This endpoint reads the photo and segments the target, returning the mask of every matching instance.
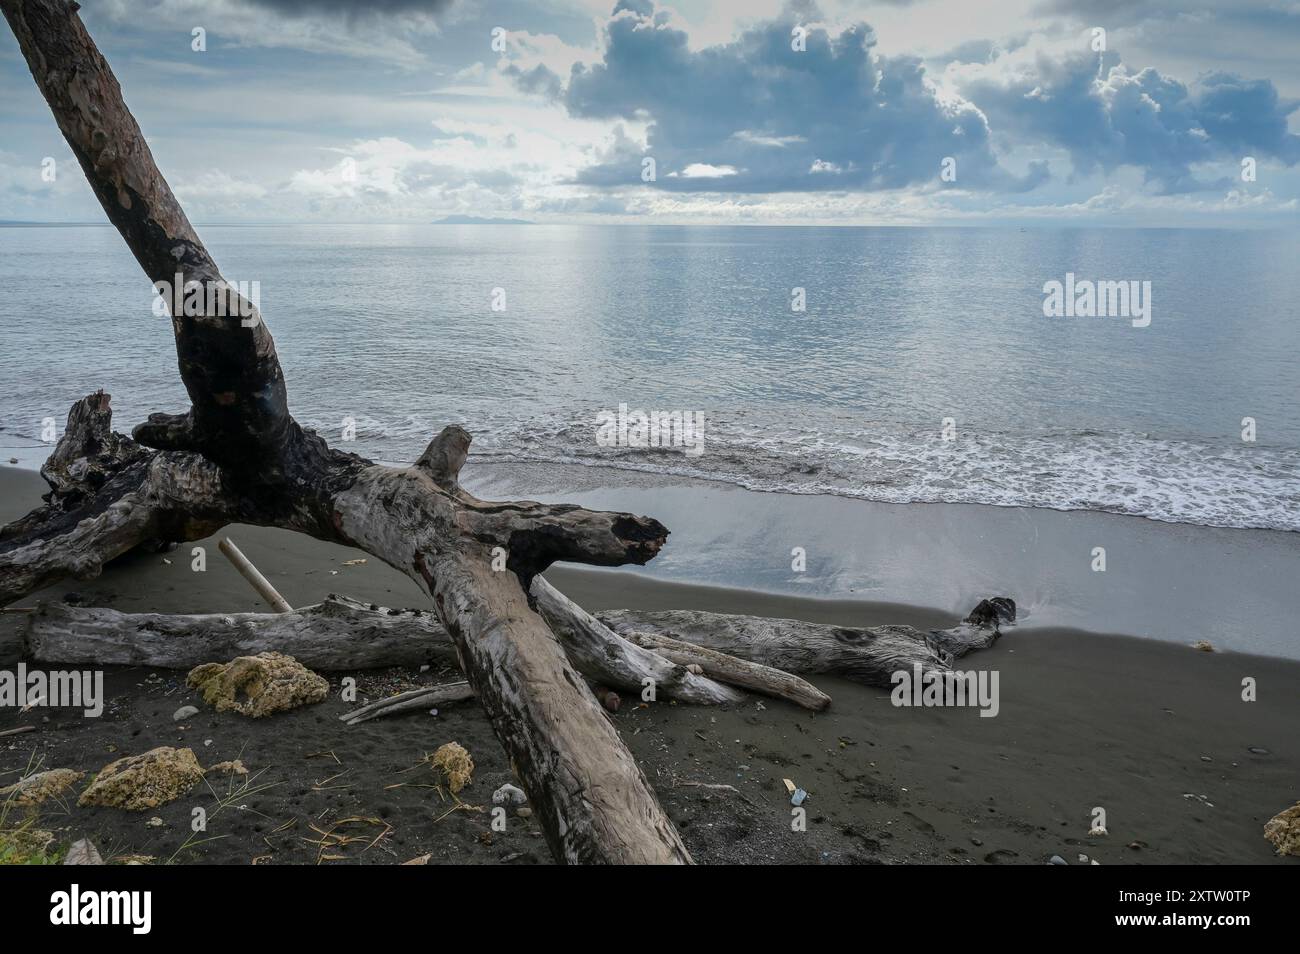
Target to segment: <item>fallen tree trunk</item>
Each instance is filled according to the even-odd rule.
[[[873,686],[890,687],[893,673],[912,670],[916,663],[925,671],[950,669],[951,659],[990,645],[998,636],[997,628],[964,623],[953,629],[927,633],[905,624],[858,628],[783,619],[749,617],[690,610],[650,611],[617,610],[598,613],[598,618],[613,630],[644,646],[656,648],[667,640],[692,644],[791,673],[836,675]]]
[[[283,613],[195,614],[127,614],[110,609],[43,603],[26,617],[26,654],[38,662],[88,665],[139,665],[180,669],[266,651],[289,654],[309,668],[321,671],[347,671],[390,666],[419,666],[430,662],[459,667],[455,646],[444,626],[431,613],[387,608],[332,594],[322,603]],[[618,689],[641,692],[649,679],[666,698],[697,704],[735,703],[744,695],[613,634],[537,576],[532,590],[549,589],[541,609],[577,670],[592,681]],[[568,623],[580,615],[591,622],[585,629]],[[600,629],[607,635],[599,641],[595,634]]]
[[[75,407],[55,461],[66,468],[45,468],[51,488],[45,505],[0,532],[0,602],[7,604],[64,576],[94,577],[105,562],[148,540],[181,541],[201,538],[234,521],[281,527],[365,550],[411,576],[428,594],[455,644],[462,669],[509,756],[555,858],[567,862],[690,863],[690,856],[639,768],[542,619],[529,607],[526,592],[534,576],[558,559],[609,566],[648,561],[664,543],[668,531],[654,519],[526,501],[490,504],[462,492],[458,478],[471,438],[458,426],[444,429],[411,468],[387,468],[333,449],[293,419],[275,346],[259,312],[225,281],[170,190],[127,106],[115,78],[68,0],[0,0],[2,9],[40,91],[104,210],[155,287],[172,288],[172,325],[181,376],[192,404],[183,414],[156,413],[133,430],[134,442],[110,433],[108,396],[95,394]],[[204,288],[219,307],[180,308],[183,288]],[[495,554],[508,555],[504,571],[493,570]]]
[[[825,674],[888,687],[893,671],[949,667],[951,660],[992,645],[1000,634],[997,621],[971,617],[949,630],[924,632],[908,626],[851,627],[696,611],[609,611],[599,614],[610,626],[583,610],[538,575],[529,589],[542,615],[578,669],[591,680],[613,688],[639,691],[649,678],[664,696],[698,704],[734,703],[744,697],[718,683],[750,689],[818,710],[830,703],[827,695],[792,674]],[[45,603],[24,617],[26,654],[38,662],[70,664],[125,664],[187,669],[210,661],[271,650],[290,654],[313,670],[334,671],[434,663],[457,666],[454,644],[436,616],[417,610],[396,610],[332,594],[323,603],[290,612],[191,615],[127,614],[108,609]],[[692,664],[702,667],[703,677],[685,669]],[[1014,621],[1014,603],[1009,610],[1001,619]],[[684,633],[710,645],[684,641]]]
[[[27,617],[26,647],[31,658],[39,662],[91,665],[137,665],[186,670],[205,663],[272,650],[290,655],[309,668],[321,671],[348,671],[389,666],[458,665],[454,644],[432,612],[390,609],[331,594],[324,602],[285,613],[251,613],[183,615],[122,613],[111,609],[80,607],[56,602],[43,604]]]
[[[626,634],[632,642],[679,664],[698,666],[703,674],[722,682],[741,687],[766,695],[787,700],[808,709],[820,712],[830,705],[831,697],[796,675],[762,664],[653,633],[633,631]]]
[[[543,577],[534,578],[530,591],[542,616],[564,644],[570,658],[578,669],[604,685],[640,693],[648,686],[653,686],[656,695],[661,692],[668,698],[711,703],[740,702],[744,694],[688,670],[685,665],[643,648],[614,633],[548,583]]]

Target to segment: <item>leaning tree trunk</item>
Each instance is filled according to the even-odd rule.
[[[0,532],[0,601],[8,603],[63,576],[93,577],[104,562],[149,539],[194,540],[234,521],[287,528],[367,551],[413,577],[428,592],[457,649],[461,666],[528,794],[554,857],[568,862],[691,862],[689,854],[619,736],[526,596],[531,579],[557,559],[604,565],[641,564],[656,555],[668,532],[655,519],[530,502],[488,503],[461,491],[457,474],[467,455],[470,435],[456,426],[445,429],[411,468],[387,468],[336,450],[293,420],[273,339],[257,311],[229,288],[160,173],[114,77],[68,0],[0,0],[32,75],[101,204],[150,280],[224,290],[227,312],[186,315],[173,308],[172,323],[181,372],[192,406],[182,414],[155,414],[133,431],[134,442],[116,438],[105,448],[86,448],[63,475],[47,466],[52,490],[45,506]],[[101,394],[80,411],[107,417],[109,399]],[[498,546],[509,555],[505,571],[493,572],[491,557]]]

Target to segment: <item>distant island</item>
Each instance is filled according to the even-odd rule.
[[[536,224],[528,220],[505,218],[487,218],[464,215],[451,215],[436,221],[431,224],[462,225],[529,225]]]

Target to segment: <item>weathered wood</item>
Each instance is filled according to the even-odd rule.
[[[253,613],[174,615],[149,613],[129,614],[105,608],[78,607],[56,602],[44,603],[28,619],[26,642],[31,658],[40,662],[89,665],[137,665],[188,670],[202,663],[273,651],[289,654],[310,669],[322,671],[351,671],[389,666],[458,665],[454,646],[443,627],[432,612],[397,610],[332,595],[321,603],[285,613]]]
[[[998,631],[964,624],[951,630],[929,633],[902,624],[860,628],[782,619],[748,617],[697,611],[637,611],[619,610],[598,613],[597,617],[619,634],[640,642],[653,648],[658,638],[666,637],[724,653],[790,673],[836,675],[870,685],[889,688],[893,672],[909,671],[918,663],[924,671],[949,669],[951,658],[991,644]]]
[[[324,602],[285,613],[189,614],[122,613],[115,610],[46,602],[26,617],[26,652],[36,661],[61,664],[136,665],[186,670],[207,662],[272,651],[288,654],[315,671],[348,671],[389,666],[458,665],[454,642],[433,613],[397,610],[331,594]],[[552,588],[541,609],[575,667],[588,679],[613,688],[641,692],[644,678],[654,680],[658,696],[697,705],[741,702],[743,694],[616,636]],[[546,583],[538,576],[533,583],[534,594]],[[577,617],[589,621],[584,628],[571,624]]]
[[[813,711],[822,711],[830,705],[831,697],[798,676],[772,667],[688,643],[659,634],[640,631],[630,631],[625,634],[629,640],[676,663],[699,666],[704,674],[719,681],[792,702]]]
[[[97,576],[105,563],[153,539],[183,540],[203,538],[234,519],[240,508],[231,498],[219,469],[196,454],[153,452],[111,431],[110,396],[101,391],[75,402],[69,414],[66,429],[40,473],[51,487],[42,506],[0,530],[0,603],[7,604],[63,578],[89,579]]]
[[[472,699],[475,695],[468,683],[464,681],[442,685],[413,689],[363,706],[338,717],[348,725],[354,725],[373,719],[419,709],[427,709]]]
[[[603,685],[640,694],[649,680],[658,695],[691,703],[710,704],[741,702],[744,695],[707,677],[693,673],[677,661],[643,648],[613,632],[558,591],[539,575],[533,581],[530,592],[542,617],[561,640],[570,659],[579,670]]]
[[[278,613],[290,613],[293,608],[256,567],[228,537],[223,537],[219,543],[219,550],[232,564],[239,573],[270,606]]]
[[[11,602],[62,575],[94,575],[106,561],[147,540],[190,540],[237,521],[286,528],[365,550],[415,578],[431,597],[458,650],[461,665],[527,791],[552,853],[561,861],[622,862],[690,862],[688,853],[636,764],[543,621],[530,608],[524,593],[534,577],[557,559],[611,566],[644,562],[659,552],[668,531],[654,519],[535,502],[489,503],[475,500],[458,487],[458,470],[469,447],[469,434],[451,427],[436,438],[415,467],[390,469],[335,450],[293,420],[274,343],[259,313],[245,323],[246,302],[230,289],[179,206],[123,100],[119,84],[67,0],[0,0],[24,58],[103,208],[151,281],[198,283],[221,292],[236,311],[217,309],[171,316],[180,372],[192,405],[182,414],[153,414],[133,435],[154,453],[118,439],[127,455],[107,466],[102,484],[73,479],[81,500],[62,496],[0,535],[0,602]],[[508,553],[507,571],[490,569],[495,547]]]
[[[622,630],[621,635],[587,613],[538,575],[530,590],[539,610],[578,670],[595,683],[637,692],[651,679],[659,696],[697,704],[738,702],[743,697],[720,682],[783,698],[816,710],[825,707],[828,697],[790,672],[833,675],[887,687],[891,673],[919,662],[926,668],[945,668],[951,660],[992,645],[1000,634],[995,625],[964,622],[948,630],[923,632],[903,625],[860,629],[787,620],[686,611],[610,611],[600,614]],[[338,671],[429,663],[458,666],[454,644],[442,624],[429,612],[392,609],[332,594],[324,602],[285,614],[250,613],[189,615],[127,614],[108,609],[42,603],[17,621],[26,631],[20,642],[36,661],[71,664],[125,664],[187,669],[211,660],[275,650],[292,655],[313,670]],[[707,648],[669,635],[687,632],[713,645]],[[766,659],[780,659],[791,671],[765,665]],[[691,663],[702,667],[704,676],[686,670]]]

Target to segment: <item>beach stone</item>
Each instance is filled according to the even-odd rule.
[[[120,808],[131,811],[145,811],[170,802],[188,793],[201,779],[202,771],[191,749],[162,746],[139,755],[124,757],[105,766],[82,794],[78,802],[80,806],[99,806]]]
[[[470,781],[474,768],[474,764],[467,750],[454,741],[441,745],[430,759],[431,766],[441,771],[452,793],[457,793]]]
[[[1055,865],[1068,865],[1067,861],[1059,855],[1053,854],[1050,859],[1050,864]]]
[[[509,783],[505,783],[492,794],[492,804],[499,805],[519,806],[527,803],[527,796],[519,787]]]
[[[207,663],[190,670],[186,683],[201,692],[205,701],[219,712],[230,710],[255,718],[261,718],[272,714],[323,701],[328,693],[328,681],[300,664],[295,658],[276,652],[265,652],[252,656],[237,657],[228,663]]]
[[[248,775],[248,770],[242,762],[242,760],[237,759],[232,761],[225,761],[214,764],[205,770],[205,775],[245,776]]]
[[[172,717],[174,722],[179,722],[192,717],[199,713],[199,709],[191,705],[187,705],[179,708],[174,712]]]
[[[1300,802],[1281,812],[1268,821],[1264,827],[1264,837],[1273,844],[1279,855],[1300,856]]]
[[[1014,600],[1006,597],[995,597],[982,600],[962,622],[981,627],[995,627],[1000,623],[1014,623],[1016,619],[1016,606]]]
[[[85,773],[65,768],[57,768],[34,774],[15,783],[0,789],[0,804],[7,802],[17,806],[32,806],[41,804],[48,799],[59,795],[84,778]]]
[[[1247,749],[1251,754],[1260,755],[1268,755],[1272,753],[1267,748],[1256,746],[1252,746]]]

